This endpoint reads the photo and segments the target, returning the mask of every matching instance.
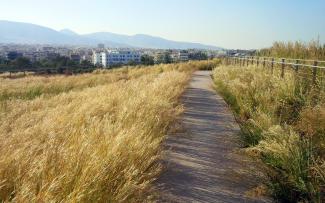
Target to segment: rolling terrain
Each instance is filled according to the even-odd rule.
[[[81,35],[74,32],[68,29],[66,29],[59,31],[46,27],[28,23],[15,22],[0,20],[0,43],[30,44],[42,44],[65,45],[78,45],[95,46],[99,43],[103,43],[107,46],[110,47],[127,48],[125,47],[142,48],[169,49],[201,49],[220,50],[221,48],[214,46],[206,45],[198,43],[180,42],[165,39],[153,36],[141,34],[133,35],[133,36],[117,34],[108,32],[99,32]]]

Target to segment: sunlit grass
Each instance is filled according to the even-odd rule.
[[[271,169],[268,173],[271,180],[270,187],[276,196],[282,200],[292,202],[301,201],[320,202],[321,186],[325,184],[325,156],[324,149],[325,141],[324,137],[325,133],[325,96],[324,91],[320,90],[317,86],[295,77],[294,73],[288,71],[283,79],[279,71],[275,71],[272,75],[270,70],[254,66],[245,67],[233,66],[219,66],[214,71],[214,79],[218,90],[232,107],[242,128],[242,137],[249,151],[256,153]]]
[[[72,76],[57,76],[46,78],[38,76],[30,76],[13,80],[2,80],[0,90],[3,95],[4,91],[16,93],[2,100],[0,108],[0,201],[29,202],[119,202],[123,201],[140,202],[144,199],[143,194],[159,173],[161,168],[157,161],[160,155],[160,145],[171,123],[182,112],[182,108],[178,100],[188,81],[193,70],[206,67],[211,62],[198,62],[129,69],[131,68],[110,71],[97,71],[91,74]],[[41,87],[30,96],[25,95],[36,87]]]
[[[321,44],[319,40],[315,40],[307,43],[298,41],[294,42],[275,42],[272,47],[264,49],[258,51],[258,55],[263,57],[268,56],[273,57],[277,57],[281,58],[283,57],[287,58],[300,59],[308,59],[321,60],[325,61],[325,44]]]

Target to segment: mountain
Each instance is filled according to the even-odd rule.
[[[206,45],[198,43],[179,42],[142,34],[135,35],[131,36],[111,33],[107,32],[99,32],[90,34],[80,35],[69,29],[65,29],[58,31],[46,27],[28,23],[15,22],[0,20],[0,43],[34,44],[78,45],[96,46],[99,43],[103,43],[109,47],[130,47],[145,48],[168,49],[190,49],[188,48],[205,49],[218,50],[222,48]]]
[[[14,22],[6,21],[0,21],[0,37],[1,43],[8,43],[39,44],[76,44],[81,43],[80,41],[82,37],[69,36],[52,29],[45,27],[27,23]]]
[[[28,23],[13,22],[9,21],[4,21],[0,20],[0,43],[5,43],[28,44],[38,44],[73,45],[80,45],[93,46],[99,43],[99,41],[85,37],[81,36],[74,32],[65,30],[61,32],[45,27]],[[113,47],[118,46],[122,45],[112,42],[105,42]]]
[[[95,33],[84,35],[83,36],[100,41],[114,41],[114,42],[127,44],[133,47],[153,48],[156,49],[191,49],[189,48],[203,49],[220,50],[221,48],[213,46],[200,44],[201,43],[196,43],[180,42],[169,40],[163,38],[151,36],[149,35],[139,34],[131,36],[125,35],[116,34],[107,32],[97,32],[99,33]]]
[[[75,32],[69,29],[63,29],[61,30],[60,31],[60,32],[66,35],[73,36],[77,36],[79,35]]]

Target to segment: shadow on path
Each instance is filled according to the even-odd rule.
[[[182,101],[185,107],[185,111],[181,118],[181,122],[185,131],[169,135],[165,143],[166,155],[163,161],[166,167],[166,169],[156,183],[156,187],[160,195],[158,202],[269,202],[269,200],[263,199],[252,199],[245,196],[246,192],[257,186],[259,182],[252,171],[252,162],[243,155],[238,152],[240,148],[238,134],[240,130],[231,113],[223,99],[215,93],[212,87],[212,81],[210,77],[211,72],[207,71],[197,71],[194,75],[192,81],[182,97]]]

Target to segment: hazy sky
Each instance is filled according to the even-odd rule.
[[[229,48],[259,48],[269,46],[276,40],[286,41],[291,40],[300,40],[307,41],[320,37],[321,41],[325,42],[325,0],[0,0],[0,20],[7,20],[33,23],[59,30],[65,28],[71,29],[81,34],[102,31],[106,31],[123,34],[147,34],[179,41],[197,42]]]

